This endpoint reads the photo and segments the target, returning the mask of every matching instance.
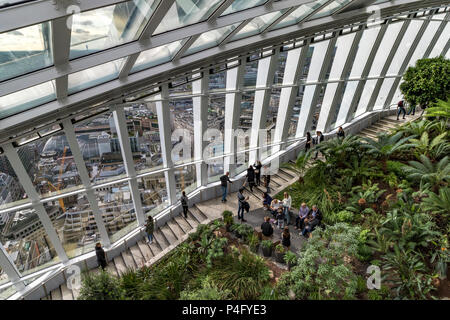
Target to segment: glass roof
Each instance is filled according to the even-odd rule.
[[[257,34],[261,32],[278,18],[285,12],[289,9],[285,9],[277,12],[272,12],[259,17],[255,18],[246,25],[234,36],[232,40],[235,40],[250,36]]]
[[[276,29],[288,26],[293,24],[298,23],[315,10],[328,1],[329,0],[318,0],[313,2],[302,5],[273,27]]]
[[[116,46],[130,41],[137,40],[158,4],[160,0],[133,0],[102,8],[85,12],[74,14],[73,19],[71,37],[70,57],[71,59]]]
[[[339,9],[343,7],[352,1],[353,0],[336,0],[323,8],[312,16],[311,19],[314,19],[326,16],[332,14]]]
[[[269,0],[235,0],[222,14],[222,16],[225,15],[240,11],[261,5],[267,2]]]
[[[0,34],[0,81],[6,80],[11,78],[53,65],[53,59],[51,47],[51,32],[50,23],[46,22],[44,23],[23,28]]]
[[[157,28],[154,34],[158,34],[199,22],[207,19],[219,6],[222,2],[222,0],[176,0],[163,19]]]
[[[12,93],[8,95],[0,97],[0,120],[14,114],[21,112],[56,99],[56,93],[54,80],[49,82],[43,83],[36,86]]]

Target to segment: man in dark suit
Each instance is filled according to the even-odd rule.
[[[321,223],[323,216],[321,212],[317,207],[316,205],[313,205],[306,219],[305,220],[305,226],[303,230],[302,229],[302,234],[304,237],[308,237],[311,232]]]
[[[321,131],[317,131],[316,133],[317,135],[315,139],[313,141],[314,145],[316,146],[320,144],[320,143],[324,141],[324,137]],[[314,159],[316,159],[318,156],[318,151],[316,151]]]

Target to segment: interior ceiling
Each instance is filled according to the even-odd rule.
[[[11,124],[9,128],[7,119],[0,120],[0,142],[21,132],[26,128],[32,128],[41,124],[61,119],[89,106],[107,100],[121,101],[122,97],[130,92],[154,83],[166,81],[170,78],[200,68],[240,55],[245,55],[252,51],[270,46],[275,46],[295,38],[312,36],[322,31],[334,30],[350,25],[365,22],[371,14],[365,9],[376,1],[364,1],[354,0],[333,14],[313,20],[303,22],[299,24],[268,32],[264,36],[256,35],[249,38],[259,38],[248,45],[237,46],[232,44],[246,43],[245,39],[227,43],[224,49],[213,55],[202,56],[202,52],[196,53],[186,58],[180,58],[178,62],[172,61],[164,64],[165,70],[140,80],[127,82],[112,89],[108,88],[93,96],[77,102],[71,103],[72,97],[57,100],[58,107],[47,113],[46,105],[39,106],[11,117]],[[380,4],[380,15],[382,19],[421,9],[437,7],[447,4],[449,2],[433,0],[421,1],[402,0],[400,1],[389,1]],[[12,125],[19,122],[21,126]],[[159,66],[150,68],[157,70]],[[98,85],[99,90],[104,85]],[[300,5],[306,1],[299,1]],[[74,97],[81,93],[74,93]],[[183,63],[190,60],[194,62]]]

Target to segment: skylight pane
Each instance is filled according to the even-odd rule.
[[[298,23],[306,17],[306,16],[310,14],[319,7],[328,1],[329,0],[319,0],[313,2],[302,5],[290,14],[276,25],[275,25],[274,29],[276,29],[284,27]]]
[[[272,12],[255,18],[242,28],[232,39],[235,40],[254,35],[259,33],[264,30],[264,28],[272,23],[284,13],[289,9],[284,9],[277,12]]]
[[[0,81],[8,79],[53,65],[53,59],[51,47],[51,38],[50,23],[46,22],[45,23],[34,25],[0,34]]]
[[[238,27],[240,23],[235,24],[203,33],[188,49],[185,54],[186,55],[193,53],[213,47],[217,45],[227,36],[234,30]]]
[[[68,75],[68,93],[70,94],[101,84],[112,80],[118,77],[119,72],[124,58],[123,58],[103,64],[84,70]]]
[[[137,40],[146,24],[152,15],[160,0],[133,0],[114,5],[85,12],[74,14],[73,19],[71,37],[71,42],[70,59],[72,59],[92,53],[107,49],[121,44]]]
[[[333,14],[336,11],[351,2],[351,0],[337,0],[333,2],[326,6],[318,12],[314,14],[311,18],[311,20],[314,19],[320,18],[325,16]]]
[[[2,119],[37,106],[51,101],[56,99],[55,88],[54,81],[50,81],[35,86],[0,97],[0,119]]]
[[[222,14],[222,16],[225,15],[240,11],[257,6],[264,4],[268,0],[235,0]]]
[[[179,28],[206,20],[219,6],[224,1],[220,0],[176,0],[163,19],[153,34],[158,34]]]
[[[179,50],[182,46],[186,40],[179,40],[166,45],[164,45],[141,52],[136,62],[131,71],[132,73],[155,66],[170,61],[173,57]]]

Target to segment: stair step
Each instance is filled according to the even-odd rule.
[[[144,260],[145,261],[149,261],[153,256],[153,254],[151,250],[147,244],[144,242],[147,240],[139,240],[138,243],[139,248],[143,256]]]
[[[192,206],[194,207],[189,208],[189,211],[193,216],[196,220],[197,221],[200,223],[206,219],[201,212],[196,206]]]
[[[255,192],[256,192],[254,188],[252,193],[248,187],[245,187],[246,194],[245,192],[244,195],[245,196],[249,196],[250,200],[252,198],[256,198],[257,200],[261,200],[261,196],[256,195]]]
[[[51,300],[62,300],[62,295],[60,287],[57,288],[52,291],[51,292]]]
[[[190,211],[188,211],[187,218],[185,218],[185,219],[194,230],[198,225],[199,223],[195,218]]]
[[[105,269],[106,269],[106,271],[110,273],[110,274],[114,276],[118,276],[119,275],[116,267],[114,263],[114,261],[109,261]]]
[[[151,244],[148,244],[148,245],[150,248],[153,254],[153,256],[155,256],[161,252],[162,250],[161,246],[160,246],[159,242],[158,242],[154,240]]]
[[[73,299],[76,300],[77,300],[80,294],[80,289],[72,289]]]
[[[121,255],[117,255],[113,260],[119,274],[120,275],[126,272],[127,270],[127,268],[123,259]]]
[[[137,267],[129,250],[126,250],[122,252],[122,258],[125,263],[126,267],[129,269],[135,270]]]
[[[182,215],[178,215],[180,216],[177,216],[173,219],[177,222],[178,226],[183,230],[184,233],[190,232],[188,231],[192,230],[192,226],[188,223]]]
[[[140,249],[138,244],[134,245],[135,246],[130,247],[130,251],[133,258],[138,268],[140,268],[144,265],[145,261],[145,260]]]
[[[158,243],[162,250],[166,249],[170,244],[167,241],[164,235],[161,231],[161,229],[159,229],[155,231],[153,235],[154,236],[154,240]]]
[[[281,185],[279,181],[275,181],[274,179],[274,175],[271,175],[271,177],[270,181],[269,186],[271,186],[275,185],[275,187],[280,187]]]
[[[65,300],[73,300],[73,296],[71,290],[69,290],[66,283],[64,283],[61,285],[62,299]]]
[[[287,182],[291,179],[286,178],[288,177],[283,176],[283,174],[279,174],[281,173],[279,171],[276,175],[275,173],[275,177],[279,178],[281,181]]]
[[[177,242],[178,238],[176,236],[172,231],[168,225],[169,224],[166,224],[160,229],[161,231],[164,235],[168,242],[168,244],[169,246]]]
[[[175,235],[179,241],[182,237],[185,233],[177,223],[174,219],[171,220],[167,222],[169,223],[167,223],[169,227]]]
[[[282,172],[285,176],[289,178],[289,180],[291,180],[295,178],[296,176],[297,175],[288,169],[284,168],[279,168],[279,172]]]

